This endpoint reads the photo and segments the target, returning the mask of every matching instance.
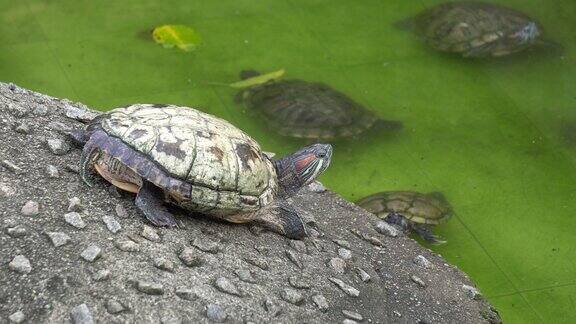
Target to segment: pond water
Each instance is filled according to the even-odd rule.
[[[384,190],[442,191],[456,210],[453,219],[434,230],[448,241],[445,245],[429,247],[468,273],[488,299],[498,308],[505,322],[573,322],[576,293],[576,185],[576,3],[572,1],[514,0],[498,1],[540,20],[548,36],[566,47],[562,56],[531,51],[500,59],[474,60],[438,53],[423,45],[413,34],[393,28],[393,24],[441,1],[248,0],[192,1],[44,1],[28,0],[24,1],[0,1],[0,79],[59,97],[66,97],[103,110],[131,103],[170,103],[196,107],[229,120],[256,138],[266,150],[284,154],[304,145],[302,141],[278,136],[233,100],[235,89],[210,84],[237,82],[240,69],[252,68],[267,72],[285,68],[287,77],[324,82],[347,94],[385,119],[402,121],[405,127],[397,133],[371,131],[357,139],[335,141],[333,164],[321,179],[326,186],[351,200]],[[203,36],[204,44],[192,53],[161,48],[148,36],[151,28],[168,23],[191,25]]]

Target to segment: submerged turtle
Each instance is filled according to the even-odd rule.
[[[557,45],[551,42],[541,40],[542,30],[541,25],[533,19],[524,14],[513,9],[494,4],[468,1],[461,2],[448,2],[435,6],[424,11],[415,17],[400,22],[398,26],[412,29],[418,34],[423,37],[430,46],[440,51],[460,53],[465,57],[474,57],[503,56],[521,51],[537,44]]]
[[[394,130],[401,128],[401,123],[381,120],[373,113],[354,101],[344,94],[322,83],[310,82],[294,79],[286,80],[269,80],[240,91],[236,97],[236,101],[242,101],[249,108],[260,113],[271,127],[280,134],[284,136],[317,140],[329,140],[358,135],[377,125]],[[242,80],[258,76],[258,72],[250,70],[239,73]]]
[[[452,209],[442,193],[434,192],[425,194],[409,191],[392,191],[377,193],[366,197],[356,202],[359,206],[376,215],[388,223],[399,226],[404,232],[414,231],[426,241],[430,243],[437,244],[446,242],[441,240],[431,232],[430,226],[439,224],[448,220],[452,214]]]
[[[279,160],[272,160],[265,155],[255,141],[242,131],[224,120],[191,108],[167,105],[136,104],[126,107],[115,109],[94,119],[85,131],[74,132],[72,136],[84,145],[81,158],[81,174],[84,181],[91,186],[90,172],[94,170],[114,186],[136,194],[135,205],[149,221],[158,226],[176,226],[175,220],[165,207],[164,201],[190,211],[197,212],[235,223],[255,221],[277,232],[292,238],[302,238],[305,234],[304,225],[294,209],[285,199],[293,195],[302,187],[310,183],[329,166],[333,150],[329,144],[317,144],[309,146]]]

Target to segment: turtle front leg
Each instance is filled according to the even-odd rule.
[[[142,213],[152,224],[156,226],[177,227],[177,223],[172,214],[168,211],[164,205],[163,197],[164,197],[162,190],[151,183],[144,180],[142,186],[137,194],[135,201],[135,204]]]
[[[280,202],[275,202],[259,210],[254,221],[268,229],[292,239],[301,239],[307,236],[307,233],[304,224],[302,220],[294,208],[284,201],[278,201]]]
[[[434,235],[431,230],[429,226],[424,224],[412,224],[412,229],[423,239],[427,242],[431,244],[436,244],[434,245],[446,243],[446,241],[441,239],[441,237]]]

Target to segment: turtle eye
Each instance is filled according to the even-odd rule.
[[[323,151],[319,151],[316,155],[317,158],[321,158],[321,159],[326,157],[326,152],[322,150]]]

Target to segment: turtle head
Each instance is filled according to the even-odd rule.
[[[537,23],[533,21],[530,21],[519,29],[519,30],[512,34],[513,38],[521,44],[526,44],[533,43],[541,34],[541,30]]]
[[[241,80],[245,80],[254,77],[259,76],[260,74],[258,71],[254,70],[242,70],[239,75]]]
[[[278,176],[279,183],[286,193],[290,195],[296,193],[300,188],[309,184],[314,181],[317,177],[327,169],[330,164],[332,155],[332,146],[329,144],[313,144],[279,160],[274,161]]]

